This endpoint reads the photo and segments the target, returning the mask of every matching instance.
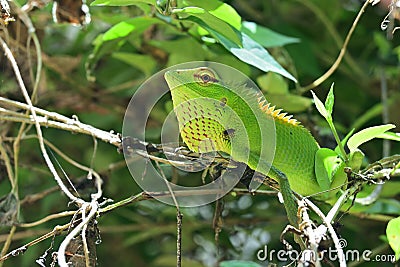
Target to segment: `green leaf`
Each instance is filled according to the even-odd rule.
[[[109,30],[105,32],[102,38],[103,42],[125,37],[129,35],[131,33],[135,31],[139,32],[143,32],[148,27],[153,24],[155,24],[160,22],[158,19],[149,17],[137,17],[130,19],[119,23],[110,28]]]
[[[326,109],[324,105],[321,100],[317,97],[313,91],[311,91],[314,101],[316,107],[320,114],[326,119],[330,118],[329,117],[329,113]]]
[[[191,20],[195,22],[201,21],[201,24],[197,23],[204,28],[209,32],[217,32],[232,42],[239,46],[243,44],[240,38],[240,32],[234,28],[228,23],[211,14],[204,9],[199,7],[187,7],[180,9],[174,9],[172,13],[179,15],[181,19]],[[198,19],[192,19],[193,17]]]
[[[221,262],[219,266],[222,267],[261,267],[260,265],[254,262],[246,261],[242,261],[235,260],[231,261],[227,261]]]
[[[232,26],[238,30],[240,30],[241,26],[241,17],[236,11],[233,7],[226,3],[224,3],[220,1],[212,0],[214,1],[194,0],[186,0],[185,2],[189,5],[199,7],[204,9],[214,16],[228,23]]]
[[[363,152],[361,150],[357,149],[351,152],[350,151],[348,166],[349,167],[355,172],[358,172],[360,169],[365,156]]]
[[[327,111],[330,117],[332,116],[333,107],[334,103],[334,95],[333,91],[334,85],[333,83],[330,88],[330,90],[325,101],[325,108]]]
[[[317,109],[320,113],[326,120],[327,121],[330,128],[340,151],[340,153],[339,153],[344,160],[347,161],[347,155],[343,146],[340,140],[334,124],[333,122],[332,113],[334,101],[333,86],[333,84],[332,84],[324,105],[321,100],[317,97],[313,91],[311,91]]]
[[[271,71],[279,74],[296,82],[298,81],[295,78],[281,66],[279,64],[262,46],[253,40],[247,35],[245,33],[241,33],[242,37],[242,41],[243,47],[239,47],[228,40],[221,38],[217,35],[217,39],[233,54],[241,60],[256,67],[265,72]]]
[[[281,75],[278,75],[272,72],[269,72],[269,73],[262,75],[257,78],[257,82],[260,87],[262,91],[266,92],[270,94],[277,94],[281,95],[288,94],[289,92],[287,83]]]
[[[330,186],[334,176],[339,168],[343,163],[343,162],[335,151],[327,148],[321,148],[316,152],[315,159],[315,172],[318,184],[319,184],[322,190],[326,190],[330,189]]]
[[[94,6],[128,6],[133,5],[146,3],[147,4],[155,5],[156,0],[96,0],[89,5]]]
[[[376,137],[376,138],[380,138],[394,141],[400,141],[400,133],[388,132],[386,132],[377,136]]]
[[[394,180],[390,181],[390,186],[384,186],[382,191],[380,195],[382,197],[391,198],[395,197],[395,196],[400,194],[400,181],[392,181]]]
[[[396,260],[399,260],[400,256],[400,217],[399,217],[389,221],[389,222],[386,229],[386,233],[389,244],[395,253]]]
[[[124,62],[136,68],[141,70],[146,76],[150,76],[153,74],[157,64],[153,58],[151,56],[147,55],[142,55],[124,52],[116,52],[112,54],[112,57]]]
[[[315,94],[312,90],[311,92],[317,109],[320,113],[326,120],[327,121],[330,128],[340,151],[340,153],[339,153],[346,162],[348,160],[347,155],[343,146],[340,140],[334,124],[333,122],[332,113],[334,101],[333,87],[333,83],[331,87],[325,102],[325,106],[322,102]]]
[[[88,80],[93,81],[96,79],[93,73],[99,59],[105,55],[116,51],[124,44],[126,37],[130,36],[133,34],[139,35],[143,33],[149,26],[160,22],[158,19],[149,17],[137,17],[118,23],[103,34],[97,37],[94,42],[94,48],[92,53],[89,57],[85,66]]]
[[[282,76],[272,72],[258,76],[257,83],[262,90],[267,100],[275,105],[279,108],[281,108],[287,112],[300,112],[305,110],[310,107],[312,103],[312,99],[305,97],[297,95],[291,94],[288,89],[288,83]]]
[[[288,44],[300,42],[300,39],[287,36],[281,34],[273,31],[265,27],[259,25],[253,22],[243,21],[241,30],[249,36],[254,40],[266,48],[283,46]]]
[[[206,60],[207,48],[201,45],[198,41],[193,38],[187,37],[177,39],[173,40],[153,40],[149,41],[149,44],[162,50],[167,52],[169,54],[168,59],[168,66],[170,66],[185,62],[192,61],[199,61]],[[197,53],[193,53],[194,50]]]
[[[294,81],[297,81],[293,76],[280,66],[270,54],[262,46],[257,43],[244,33],[240,32],[236,32],[241,36],[242,43],[242,47],[233,42],[218,32],[210,28],[206,24],[201,21],[196,22],[208,30],[225,48],[242,61],[254,66],[265,72],[271,71],[282,75]]]
[[[279,64],[262,46],[253,40],[246,34],[239,31],[227,23],[212,15],[202,8],[194,7],[188,7],[181,9],[176,9],[172,12],[180,15],[181,19],[185,19],[194,22],[205,29],[229,51],[242,61],[254,66],[265,72],[271,71],[282,75],[296,82],[296,79]],[[182,15],[186,15],[188,17],[182,17]]]
[[[383,125],[371,127],[362,130],[356,133],[351,137],[349,139],[347,145],[351,152],[356,150],[360,145],[371,140],[372,139],[376,138],[380,135],[391,129],[395,128],[395,125],[391,124],[386,124],[388,125]]]
[[[377,200],[371,205],[367,205],[367,206],[359,204],[357,204],[353,207],[351,208],[353,212],[362,212],[368,214],[379,214],[396,215],[400,214],[400,202],[397,200],[393,198],[383,198],[380,196],[381,197]],[[359,195],[363,197],[363,196],[367,196],[371,193],[363,194],[365,192],[361,191]],[[368,192],[372,192],[371,190]]]

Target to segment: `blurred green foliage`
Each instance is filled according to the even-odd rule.
[[[37,106],[69,116],[76,115],[81,121],[102,129],[120,132],[126,106],[137,88],[154,73],[178,63],[197,60],[208,60],[223,63],[238,69],[257,82],[269,101],[291,112],[309,128],[322,146],[334,148],[335,143],[328,126],[312,105],[309,92],[300,95],[301,87],[311,83],[326,71],[336,59],[344,39],[362,3],[350,0],[334,1],[268,1],[252,0],[210,1],[95,0],[90,7],[92,22],[82,28],[66,24],[56,24],[52,22],[50,5],[29,12],[40,40],[44,67],[39,89]],[[334,122],[342,139],[353,127],[357,130],[382,123],[382,109],[388,108],[389,122],[400,126],[400,113],[398,107],[400,100],[400,32],[395,32],[391,41],[379,27],[388,10],[384,5],[368,7],[354,33],[343,62],[332,76],[314,91],[323,99],[333,81],[335,86]],[[182,244],[183,266],[217,266],[222,260],[245,260],[257,262],[256,254],[265,245],[272,249],[283,249],[278,237],[287,222],[284,210],[275,197],[231,194],[223,198],[224,204],[222,229],[216,242],[212,223],[215,204],[183,210],[183,225]],[[108,213],[98,219],[102,242],[97,247],[98,266],[176,266],[176,209],[158,202],[147,200]],[[32,222],[48,215],[69,209],[66,197],[59,191],[44,163],[35,138],[22,140],[19,162],[19,199],[23,200],[19,216],[20,222]],[[100,142],[94,160],[94,167],[104,178],[104,196],[117,201],[141,192],[128,172],[122,155],[117,152],[115,147]],[[375,250],[388,243],[380,237],[385,234],[387,221],[369,220],[361,216],[344,215],[340,222],[340,233],[348,242],[348,248]],[[55,129],[43,129],[45,138],[77,162],[90,166],[93,153],[92,137],[73,134]],[[35,55],[26,51],[27,31],[18,19],[1,32],[2,38],[8,33],[10,42],[28,86],[32,86],[28,57],[35,63]],[[399,216],[399,181],[390,181],[385,185],[381,202],[365,208],[364,213]],[[10,248],[16,248],[49,231],[59,224],[67,223],[71,218],[61,218],[28,229],[18,228]],[[1,56],[0,95],[23,101],[12,71],[5,58]],[[50,239],[28,249],[24,255],[7,260],[3,266],[35,266],[34,262],[52,244]],[[149,120],[149,141],[158,142],[163,121],[172,108],[167,96]],[[55,155],[63,168],[83,196],[89,197],[93,189],[92,184],[86,180],[86,174]],[[382,158],[382,140],[377,140],[362,146],[369,162]],[[5,196],[11,191],[3,161],[0,159],[0,195]],[[20,124],[0,122],[0,134],[3,138],[16,136]],[[187,183],[198,184],[200,176],[178,172]],[[35,201],[29,201],[25,198],[50,189],[54,191]],[[388,103],[381,102],[382,82],[387,84]],[[0,244],[4,242],[10,227],[0,227]],[[222,267],[245,266],[258,266],[237,262],[226,262]],[[400,153],[400,145],[392,143],[390,154]],[[3,142],[8,152],[12,151],[12,142]],[[393,254],[387,244],[380,253]],[[379,262],[367,266],[382,266],[391,264]],[[56,236],[55,247],[62,241],[62,236]],[[293,79],[286,79],[276,73]],[[263,267],[267,262],[259,262]]]

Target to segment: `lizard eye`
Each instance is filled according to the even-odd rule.
[[[207,83],[210,82],[211,78],[209,75],[210,74],[204,74],[201,76],[201,81],[202,79],[203,83]]]
[[[218,79],[216,79],[216,76],[212,70],[205,68],[204,69],[200,69],[198,72],[194,74],[195,81],[201,85],[203,86],[207,86],[213,83],[218,82]]]

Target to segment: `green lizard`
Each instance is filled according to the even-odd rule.
[[[315,155],[320,147],[308,130],[302,126],[299,122],[267,103],[262,94],[244,86],[231,85],[221,80],[215,71],[206,67],[199,68],[167,71],[165,77],[171,92],[174,109],[179,123],[180,135],[191,151],[200,152],[221,151],[230,155],[233,160],[245,163],[252,169],[270,177],[278,182],[290,223],[297,226],[297,207],[292,190],[303,196],[311,195],[323,191],[317,181],[315,174]],[[268,161],[268,155],[262,155],[263,151],[271,149],[270,142],[277,145],[272,163]],[[268,137],[274,124],[276,129],[276,141],[273,143],[274,136]],[[268,129],[264,133],[261,129]]]

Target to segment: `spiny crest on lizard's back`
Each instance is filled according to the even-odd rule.
[[[291,124],[296,126],[300,125],[300,122],[293,118],[293,116],[286,113],[282,113],[282,109],[276,109],[276,107],[271,105],[265,98],[261,91],[252,87],[248,87],[246,84],[242,83],[243,84],[235,83],[225,83],[223,84],[229,88],[238,88],[238,92],[242,97],[246,97],[247,100],[253,100],[258,104],[260,109],[265,113],[272,116],[274,118],[282,121],[285,123]]]
[[[292,115],[287,115],[287,113],[282,113],[282,109],[276,109],[276,107],[275,106],[271,106],[271,103],[267,102],[267,100],[262,96],[261,96],[256,100],[258,100],[258,104],[261,110],[267,114],[272,116],[274,118],[282,121],[289,124],[296,125],[294,126],[300,125],[300,122],[295,119],[294,119]]]

